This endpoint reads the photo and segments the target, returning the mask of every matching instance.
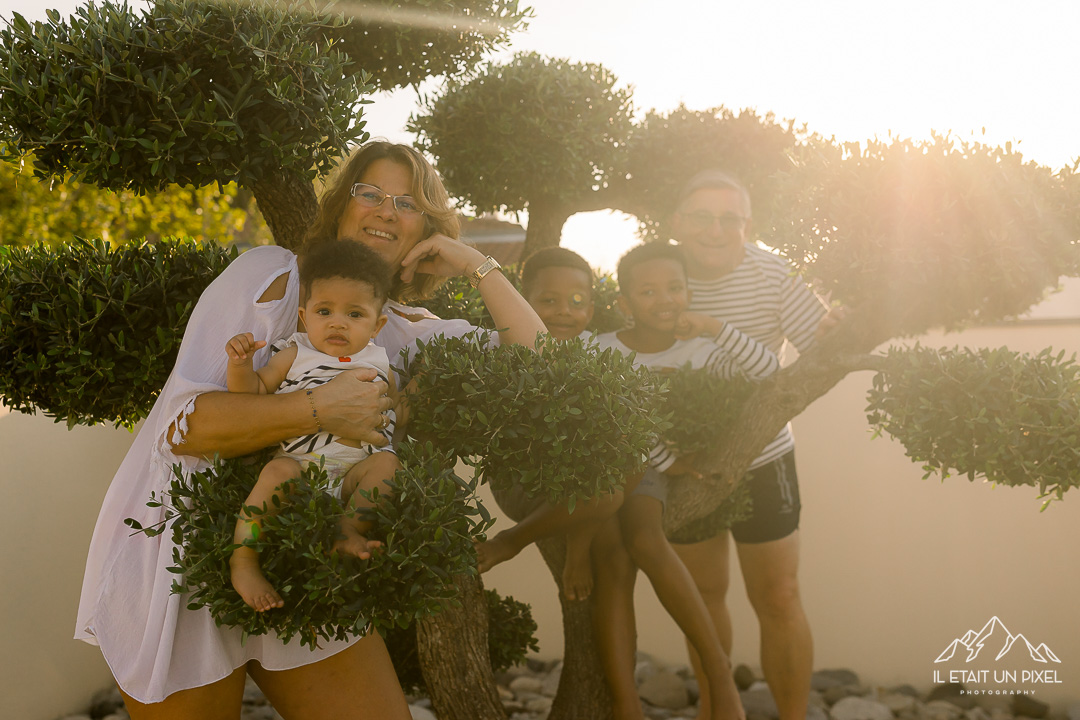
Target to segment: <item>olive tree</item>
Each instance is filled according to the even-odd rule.
[[[418,134],[418,144],[434,157],[450,192],[480,211],[529,211],[525,254],[558,243],[565,220],[574,213],[607,207],[595,198],[615,181],[631,122],[630,89],[616,87],[616,76],[600,65],[545,58],[535,53],[524,53],[503,64],[494,63],[484,66],[475,78],[449,81],[441,92],[424,100],[421,114],[412,116],[408,127]]]
[[[1080,484],[1075,440],[1080,420],[1080,371],[1072,361],[1048,351],[1033,357],[1001,350],[937,352],[918,348],[873,352],[891,339],[1011,318],[1032,306],[1063,276],[1080,276],[1080,175],[1068,168],[1056,172],[1025,160],[1009,146],[991,147],[936,135],[924,142],[898,140],[847,144],[816,136],[803,127],[750,111],[678,109],[650,112],[634,123],[612,160],[607,150],[595,163],[612,169],[575,201],[579,211],[612,208],[636,215],[646,240],[665,240],[682,183],[704,168],[723,168],[743,180],[751,193],[757,238],[787,257],[810,284],[848,309],[848,319],[792,365],[747,391],[739,406],[729,410],[700,466],[707,471],[704,482],[673,483],[664,518],[670,537],[693,536],[720,527],[730,509],[725,503],[757,455],[784,425],[853,370],[876,371],[867,415],[874,429],[896,436],[927,471],[1034,486],[1053,498]],[[455,183],[451,191],[486,208],[525,208],[544,195],[528,175],[505,170],[495,176],[490,156],[543,157],[548,147],[583,147],[585,139],[554,132],[537,138],[542,123],[528,119],[520,107],[485,105],[484,132],[469,134],[452,110],[488,83],[504,84],[497,66],[466,86],[448,87],[411,125]],[[563,602],[567,644],[563,684],[553,706],[552,718],[574,717],[574,708],[601,706],[585,607]],[[573,81],[563,82],[564,104],[596,99]],[[561,553],[540,543],[557,584],[561,577]],[[532,92],[540,93],[541,73],[530,78]],[[520,518],[521,508],[505,506],[510,515]],[[455,137],[454,152],[441,152]]]
[[[157,0],[142,10],[111,2],[83,5],[67,20],[50,10],[46,22],[30,23],[17,14],[0,33],[0,134],[13,158],[33,152],[33,166],[39,178],[67,176],[104,188],[145,193],[178,185],[198,187],[235,182],[252,192],[277,243],[287,247],[297,246],[316,209],[312,179],[327,172],[350,144],[366,138],[360,104],[376,88],[391,88],[435,74],[468,70],[521,23],[526,14],[512,1],[415,3],[402,10],[389,3],[217,3],[200,0]],[[411,28],[401,23],[428,17],[431,27]]]

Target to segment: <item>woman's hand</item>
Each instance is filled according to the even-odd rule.
[[[313,390],[311,396],[323,430],[347,439],[382,446],[388,442],[380,431],[385,425],[383,413],[393,406],[393,400],[387,395],[388,384],[378,379],[375,369],[364,368],[344,371],[327,383]]]
[[[473,248],[442,234],[434,234],[413,247],[402,260],[401,281],[410,282],[417,272],[443,277],[451,277],[470,274],[486,260],[486,256]]]

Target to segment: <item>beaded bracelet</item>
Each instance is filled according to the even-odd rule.
[[[312,395],[312,389],[306,389],[305,392],[310,405],[312,410],[312,415],[314,419],[319,430],[321,431],[322,427]]]

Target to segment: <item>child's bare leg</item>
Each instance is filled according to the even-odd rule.
[[[571,529],[567,533],[566,557],[562,575],[563,592],[567,599],[574,601],[586,600],[591,594],[594,584],[594,576],[590,550],[592,541],[599,529],[599,523],[594,521]]]
[[[254,537],[254,527],[262,528],[263,517],[277,513],[273,498],[280,495],[278,489],[297,478],[302,472],[300,464],[292,458],[274,458],[263,468],[254,487],[245,501],[235,528],[233,542],[239,544]],[[260,612],[284,606],[283,600],[266,578],[261,570],[258,554],[253,547],[242,546],[235,549],[230,558],[231,582],[246,604]],[[253,506],[259,510],[248,510]]]
[[[497,534],[494,538],[476,544],[479,571],[483,574],[495,566],[516,556],[522,549],[538,540],[566,533],[587,523],[600,521],[613,515],[622,503],[622,494],[617,492],[590,499],[578,505],[571,514],[566,505],[544,503],[514,526]]]
[[[382,494],[389,491],[387,483],[399,468],[400,464],[395,454],[390,452],[375,452],[352,467],[343,479],[343,496],[346,500],[347,513],[343,516],[340,524],[341,536],[333,547],[340,552],[364,559],[370,558],[371,553],[384,545],[379,541],[367,539],[373,524],[365,516],[365,510],[372,508],[372,501],[356,490],[363,490],[369,493],[377,487]]]
[[[632,559],[648,576],[660,601],[698,652],[706,676],[709,690],[710,716],[715,720],[740,720],[745,717],[733,678],[730,662],[720,645],[715,628],[692,578],[664,535],[662,527],[663,506],[658,499],[644,495],[632,495],[627,498],[619,518],[628,550]]]
[[[601,663],[612,701],[613,717],[617,720],[645,720],[635,681],[636,628],[633,595],[637,571],[623,543],[617,518],[609,518],[599,526],[591,547],[595,568],[596,585],[591,596],[593,624]]]

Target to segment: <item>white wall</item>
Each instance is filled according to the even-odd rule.
[[[98,649],[72,639],[84,564],[91,534],[106,488],[134,436],[111,428],[77,428],[70,432],[46,417],[29,416],[0,410],[0,495],[3,499],[6,521],[0,524],[0,612],[4,627],[0,635],[0,717],[47,720],[85,708],[94,692],[112,681]]]
[[[1039,699],[1055,702],[1080,700],[1080,625],[1075,616],[1080,587],[1080,497],[1070,497],[1042,512],[1032,490],[993,487],[960,479],[926,481],[890,439],[870,440],[863,411],[870,374],[849,377],[795,421],[803,500],[803,596],[815,635],[816,667],[851,666],[869,683],[931,685],[933,660],[953,638],[997,615],[1013,631],[1049,645],[1061,659],[1059,687],[1040,689]],[[8,512],[0,530],[0,602],[0,716],[47,720],[80,708],[94,691],[110,681],[97,649],[71,640],[85,555],[96,515],[109,480],[133,436],[110,428],[68,430],[47,418],[0,413],[0,492]],[[553,581],[532,547],[485,577],[487,584],[532,604],[540,626],[541,656],[554,658],[562,653],[562,637]],[[1049,344],[1073,352],[1080,350],[1080,325],[981,329],[924,343],[988,345],[1035,352]],[[638,585],[640,648],[674,663],[685,662],[681,639],[643,578]],[[731,595],[736,634],[735,661],[757,666],[757,627],[736,575]]]

